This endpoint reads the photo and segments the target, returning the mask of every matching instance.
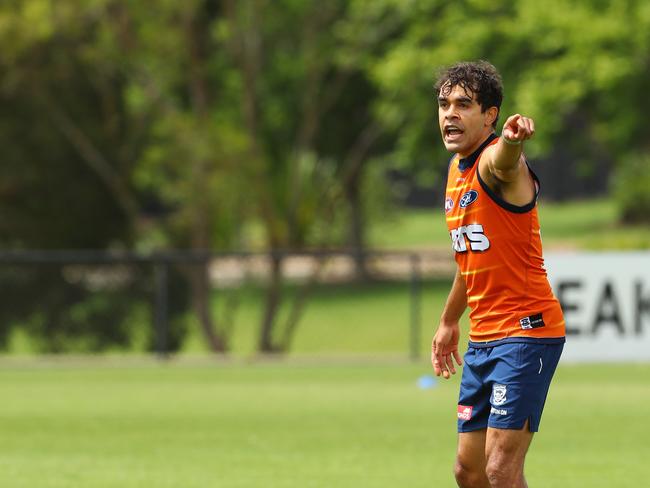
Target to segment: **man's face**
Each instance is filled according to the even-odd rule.
[[[463,157],[470,155],[487,137],[493,131],[492,124],[496,116],[497,110],[495,106],[482,113],[481,107],[475,99],[474,94],[459,85],[454,86],[449,92],[449,85],[443,85],[438,95],[439,117],[439,124],[445,146],[448,151],[458,153]]]

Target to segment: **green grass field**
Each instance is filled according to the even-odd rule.
[[[430,371],[427,363],[351,361],[341,362],[289,361],[245,364],[190,360],[162,364],[131,358],[100,363],[92,360],[4,360],[0,369],[2,440],[0,444],[0,486],[13,488],[208,487],[240,488],[331,487],[455,487],[451,471],[455,446],[455,404],[458,387],[458,377],[427,390],[417,389],[416,378]],[[646,485],[650,469],[644,459],[650,455],[650,423],[645,420],[650,413],[650,366],[588,366],[560,366],[550,395],[542,425],[529,453],[526,472],[531,486],[547,488],[636,488]]]

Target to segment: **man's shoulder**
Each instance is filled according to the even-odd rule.
[[[496,144],[499,140],[499,137],[495,137],[487,146],[485,146],[478,157],[478,161],[477,162],[479,169],[482,167],[487,169],[489,172],[489,164],[492,159],[494,154],[496,150]]]

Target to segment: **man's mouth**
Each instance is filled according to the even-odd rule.
[[[462,135],[464,131],[457,126],[453,125],[448,125],[444,127],[444,132],[445,140],[449,141],[453,141],[458,139]]]

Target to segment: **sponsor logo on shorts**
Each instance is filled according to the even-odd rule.
[[[506,385],[502,385],[495,384],[493,387],[493,394],[492,405],[497,406],[503,405],[507,399],[506,395],[507,391]]]
[[[458,419],[467,421],[471,419],[472,414],[473,406],[470,406],[458,405],[457,416],[458,414]]]
[[[507,415],[507,409],[499,409],[492,407],[491,408],[491,414],[498,415]]]
[[[479,195],[477,191],[475,190],[471,190],[463,194],[459,201],[459,207],[464,208],[476,201]]]

